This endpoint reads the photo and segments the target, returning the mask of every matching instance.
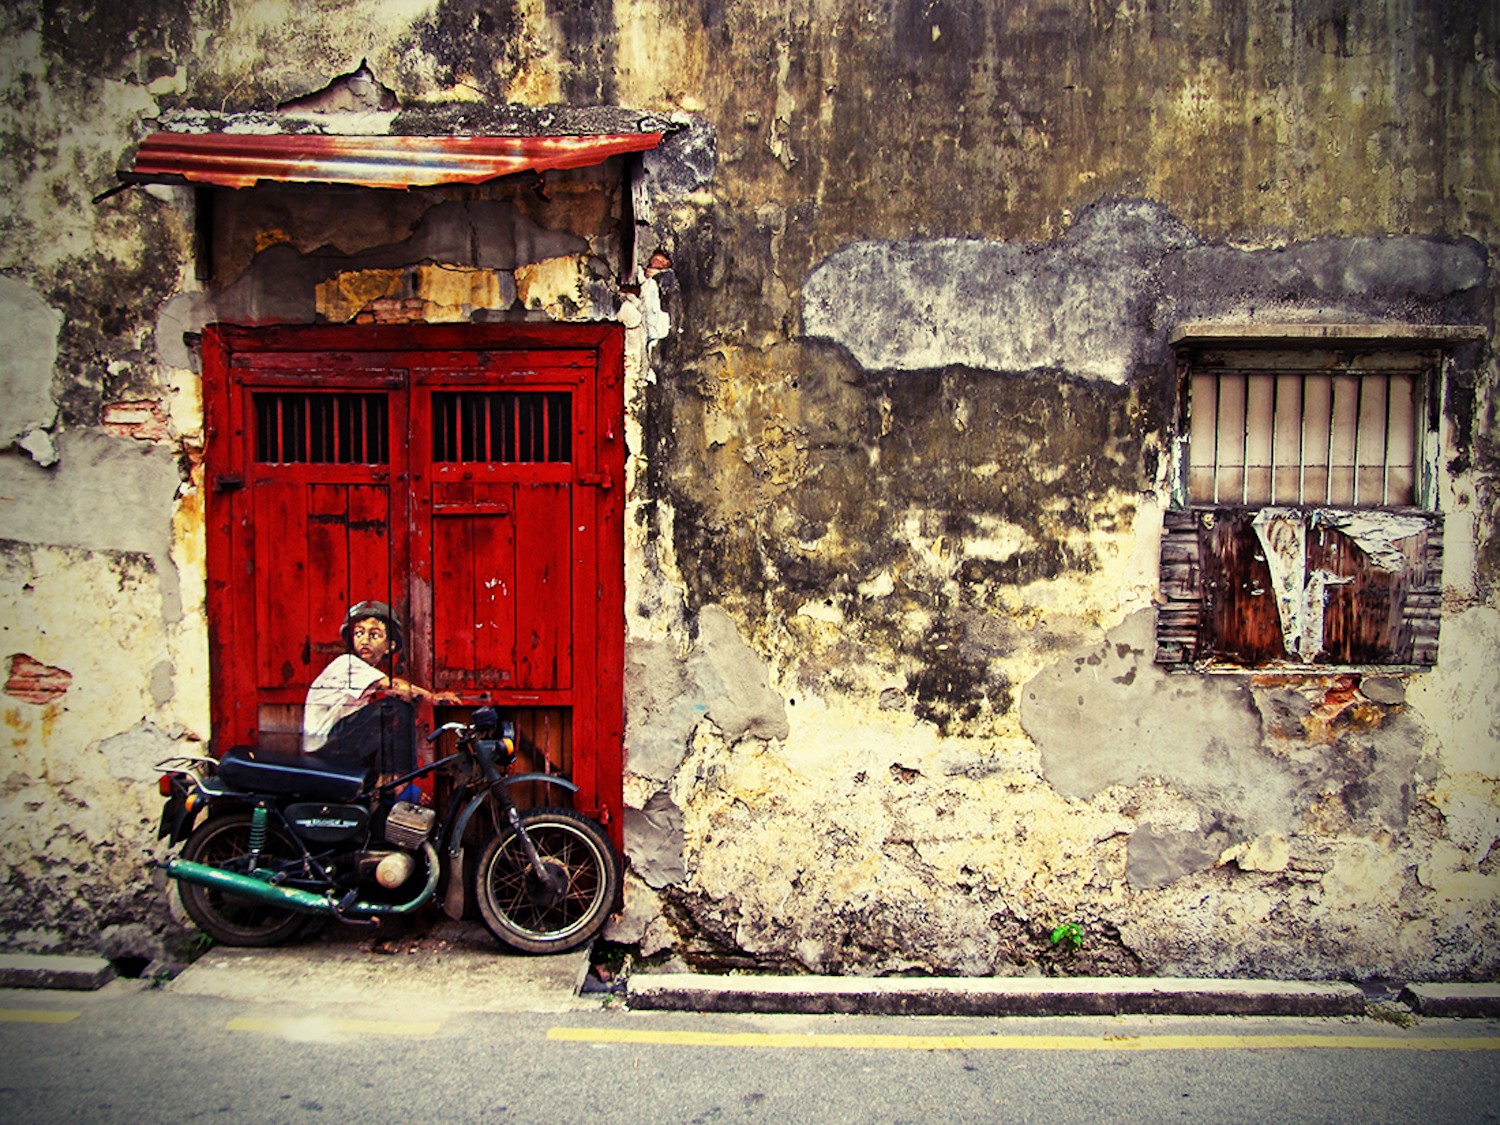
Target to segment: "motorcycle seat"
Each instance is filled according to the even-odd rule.
[[[281,795],[295,795],[321,800],[342,802],[351,800],[367,786],[370,780],[370,772],[362,766],[326,762],[298,753],[273,752],[254,747],[234,747],[227,751],[219,762],[217,776],[224,784],[241,791]]]

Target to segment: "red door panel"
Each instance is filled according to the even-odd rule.
[[[304,691],[311,678],[306,671],[309,655],[306,650],[308,627],[306,544],[307,537],[306,486],[293,481],[268,480],[252,482],[250,521],[254,537],[252,549],[260,547],[251,565],[255,630],[252,638],[256,672],[254,680],[258,698],[282,688],[294,691],[300,684]],[[266,548],[274,542],[283,548],[274,554]]]
[[[516,487],[517,560],[515,581],[517,616],[515,643],[518,686],[540,690],[564,690],[573,688],[572,637],[574,595],[570,554],[572,525],[572,489],[568,484],[537,482]]]
[[[430,576],[434,680],[459,691],[525,693],[524,702],[566,706],[573,679],[575,589],[570,561],[575,553],[574,485],[577,456],[589,435],[578,425],[581,375],[535,353],[520,353],[502,364],[489,354],[491,371],[424,369],[414,401],[414,417],[431,417],[430,429],[418,428],[413,450],[414,476],[431,478],[431,523],[418,517],[413,526],[415,573]]]
[[[312,677],[343,650],[339,633],[347,607],[358,601],[373,598],[391,603],[390,503],[387,486],[315,484],[308,487],[308,514],[307,589],[312,594],[305,619],[309,626]]]
[[[348,604],[369,596],[388,600],[390,587],[389,506],[386,488],[265,480],[253,482],[250,491],[256,555],[252,572],[256,625],[253,641],[256,658],[256,685],[263,689],[296,688],[303,693],[321,668],[342,650],[338,633]]]
[[[435,484],[431,526],[432,642],[435,681],[443,687],[461,692],[509,688],[515,685],[515,541],[511,484],[458,482]]]

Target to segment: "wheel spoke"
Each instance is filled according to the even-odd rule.
[[[482,878],[481,898],[499,917],[492,926],[504,941],[510,929],[537,949],[564,946],[576,932],[596,930],[604,919],[612,896],[612,858],[604,842],[596,842],[589,833],[598,830],[586,822],[573,823],[573,814],[550,820],[540,816],[526,828],[542,864],[557,881],[555,889],[548,891],[531,867],[518,838],[512,836],[497,844]]]

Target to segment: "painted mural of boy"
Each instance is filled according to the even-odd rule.
[[[400,775],[416,768],[415,704],[423,701],[456,705],[461,700],[454,692],[433,692],[388,673],[384,668],[402,649],[402,630],[387,604],[367,599],[350,607],[340,631],[347,652],[332,660],[311,685],[306,698],[303,725],[303,752],[330,762],[373,765],[382,776]]]

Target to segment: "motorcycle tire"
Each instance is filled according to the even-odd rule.
[[[307,914],[245,899],[219,889],[184,881],[179,884],[182,903],[188,915],[202,930],[222,945],[260,947],[282,944],[302,932],[313,918]],[[232,871],[243,871],[248,854],[252,818],[250,813],[234,813],[210,818],[193,831],[181,853],[183,859]],[[261,864],[296,861],[303,854],[282,828],[268,823],[261,853]]]
[[[532,869],[518,835],[507,827],[487,844],[476,864],[474,897],[485,925],[499,941],[522,952],[540,954],[568,952],[594,937],[604,926],[614,908],[622,880],[620,863],[612,844],[600,826],[573,810],[550,808],[524,811],[520,818],[544,865],[559,876],[559,889],[550,892]]]

